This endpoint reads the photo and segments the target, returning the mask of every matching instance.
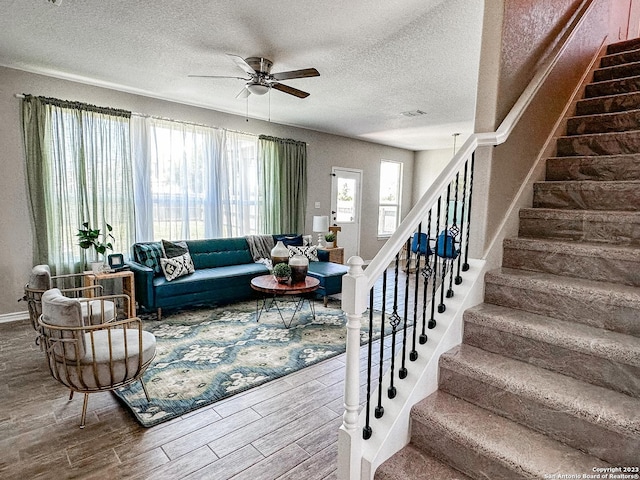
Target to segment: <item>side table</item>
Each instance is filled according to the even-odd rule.
[[[118,278],[122,279],[122,289],[124,294],[129,296],[130,302],[129,301],[130,309],[128,313],[130,318],[136,316],[136,303],[135,294],[134,273],[128,269],[123,271],[96,273],[87,273],[84,277],[85,286],[93,286],[105,280],[118,279]]]

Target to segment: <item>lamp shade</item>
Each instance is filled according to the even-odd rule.
[[[329,220],[328,216],[314,216],[313,219],[313,227],[312,227],[314,232],[324,232],[328,231],[329,227]]]

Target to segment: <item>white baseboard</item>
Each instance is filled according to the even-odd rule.
[[[23,312],[17,312],[5,314],[1,314],[0,317],[0,323],[7,323],[25,320],[29,319],[29,313],[25,311]]]

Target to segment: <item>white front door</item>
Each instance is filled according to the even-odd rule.
[[[332,177],[331,212],[330,221],[331,225],[341,227],[341,231],[338,234],[338,246],[344,248],[344,255],[345,263],[351,256],[359,255],[360,240],[360,220],[361,202],[362,170],[334,167],[332,169]]]

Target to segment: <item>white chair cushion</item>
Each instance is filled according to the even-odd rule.
[[[112,360],[113,369],[110,368],[109,329],[93,331],[93,341],[90,333],[85,333],[86,352],[84,357],[78,364],[58,362],[53,367],[58,371],[58,379],[67,386],[81,390],[108,387],[114,384],[119,384],[132,379],[139,373],[138,368],[139,349],[137,329],[127,329],[124,336],[125,330],[120,328],[110,328]],[[142,365],[149,362],[154,358],[156,347],[156,340],[154,335],[149,332],[142,331]],[[125,342],[127,347],[125,353]]]

